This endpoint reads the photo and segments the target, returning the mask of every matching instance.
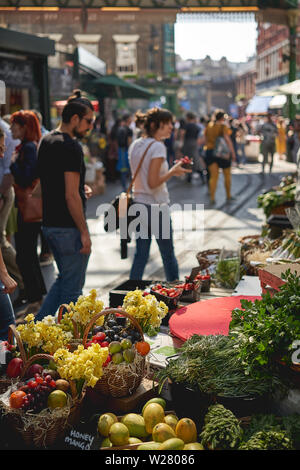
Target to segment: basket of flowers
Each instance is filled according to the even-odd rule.
[[[0,393],[5,391],[12,383],[17,382],[18,378],[22,376],[22,372],[28,359],[36,354],[41,353],[52,354],[58,349],[66,346],[69,340],[69,334],[63,331],[61,327],[55,324],[55,318],[50,316],[38,322],[34,322],[34,315],[30,314],[25,319],[25,323],[16,327],[13,324],[8,327],[8,341],[2,345],[4,359],[2,368],[4,373],[0,380]]]
[[[68,345],[68,350],[74,351],[80,343],[82,344],[85,329],[94,316],[101,312],[103,309],[104,304],[101,300],[97,300],[97,293],[96,289],[92,289],[88,296],[80,296],[75,304],[72,302],[69,304],[62,304],[59,308],[57,321],[63,330],[71,334]],[[101,316],[97,321],[96,325],[101,326],[104,320]]]
[[[85,394],[86,385],[94,386],[103,373],[102,365],[108,354],[107,350],[101,350],[100,345],[94,345],[86,350],[81,346],[73,353],[63,348],[57,350],[54,356],[46,354],[38,354],[31,357],[24,366],[19,382],[8,388],[6,392],[0,395],[0,407],[6,421],[24,441],[28,445],[38,447],[48,447],[54,444],[58,439],[62,438],[68,425],[77,423],[80,415],[80,407]],[[28,379],[34,365],[42,368]],[[49,363],[56,366],[57,370],[43,369],[49,367]]]
[[[150,336],[155,336],[159,331],[162,321],[168,313],[169,309],[165,302],[156,298],[156,296],[148,293],[145,297],[142,290],[136,289],[136,290],[128,292],[123,301],[122,308],[138,322],[143,332]]]
[[[95,386],[95,390],[105,395],[119,398],[127,396],[135,392],[144,377],[145,367],[145,356],[149,353],[150,349],[149,343],[145,342],[141,326],[135,318],[122,309],[117,309],[111,308],[103,311],[96,315],[91,321],[87,327],[84,334],[83,343],[85,347],[89,347],[93,342],[97,343],[103,348],[108,348],[108,356],[105,363],[103,364],[104,372],[102,376]],[[89,342],[87,337],[101,315],[104,321],[104,326],[96,328],[97,333]]]

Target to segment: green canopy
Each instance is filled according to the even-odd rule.
[[[95,95],[98,99],[107,97],[121,99],[135,98],[146,99],[151,99],[154,95],[146,89],[140,86],[126,81],[122,79],[115,75],[107,75],[102,77],[93,79],[86,80],[82,83],[85,90]]]

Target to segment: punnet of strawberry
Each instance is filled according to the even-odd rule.
[[[159,294],[170,298],[175,298],[181,295],[182,291],[182,288],[177,288],[176,286],[172,287],[165,287],[161,284],[157,284],[151,287],[152,291],[154,291]]]
[[[193,164],[193,160],[188,157],[189,156],[185,156],[181,158],[180,159],[175,161],[175,163],[181,162],[182,163],[182,167],[186,169],[191,169],[191,168]]]

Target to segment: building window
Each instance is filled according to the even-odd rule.
[[[137,74],[137,66],[136,47],[136,43],[116,43],[116,72],[119,74]]]
[[[113,38],[115,42],[116,52],[116,63],[115,67],[117,75],[129,75],[131,74],[136,75],[138,71],[137,62],[137,42],[140,36],[136,35],[114,35]]]

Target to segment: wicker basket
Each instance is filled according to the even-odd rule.
[[[140,385],[145,373],[145,357],[141,356],[140,354],[136,353],[134,362],[130,364],[122,364],[116,365],[111,362],[105,367],[103,375],[94,388],[95,390],[104,395],[119,398],[131,395],[138,387]],[[86,344],[89,332],[97,320],[102,316],[106,316],[112,314],[120,314],[125,317],[127,317],[136,328],[144,340],[143,332],[138,322],[124,310],[112,308],[111,309],[107,309],[101,312],[94,317],[87,326],[84,333],[83,341],[84,347]]]
[[[26,355],[24,347],[22,341],[21,337],[14,324],[10,324],[8,328],[8,340],[9,344],[13,345],[14,343],[14,339],[15,337],[16,341],[20,354],[22,360],[24,365],[26,362]],[[4,393],[10,385],[17,381],[16,380],[9,377],[5,376],[0,377],[0,394]]]
[[[202,251],[197,253],[196,257],[201,268],[201,270],[203,270],[207,269],[210,265],[214,263],[215,262],[210,260],[209,261],[208,256],[213,255],[219,256],[222,250],[218,249],[211,250],[213,249],[209,250]]]
[[[74,424],[78,421],[80,414],[80,406],[84,397],[84,393],[78,398],[76,394],[76,387],[74,383],[70,383],[72,397],[67,407],[54,409],[51,412],[47,409],[37,414],[26,412],[20,409],[11,409],[8,404],[1,399],[5,394],[0,397],[0,407],[8,425],[14,429],[21,437],[26,445],[38,447],[47,447],[53,445],[55,441],[63,436],[68,425]],[[42,360],[53,360],[53,356],[46,354],[38,354],[31,357],[26,363],[23,369],[21,378],[25,376],[28,369],[33,363]],[[10,387],[6,392],[10,395]]]
[[[70,352],[74,352],[81,343],[82,345],[82,340],[80,337],[77,326],[76,322],[71,319],[73,326],[73,331],[74,329],[73,335],[74,337],[72,338],[67,346],[70,351]],[[63,315],[63,311],[66,310],[69,314],[71,311],[71,307],[67,304],[62,304],[59,308],[57,322],[60,323],[62,319]]]

